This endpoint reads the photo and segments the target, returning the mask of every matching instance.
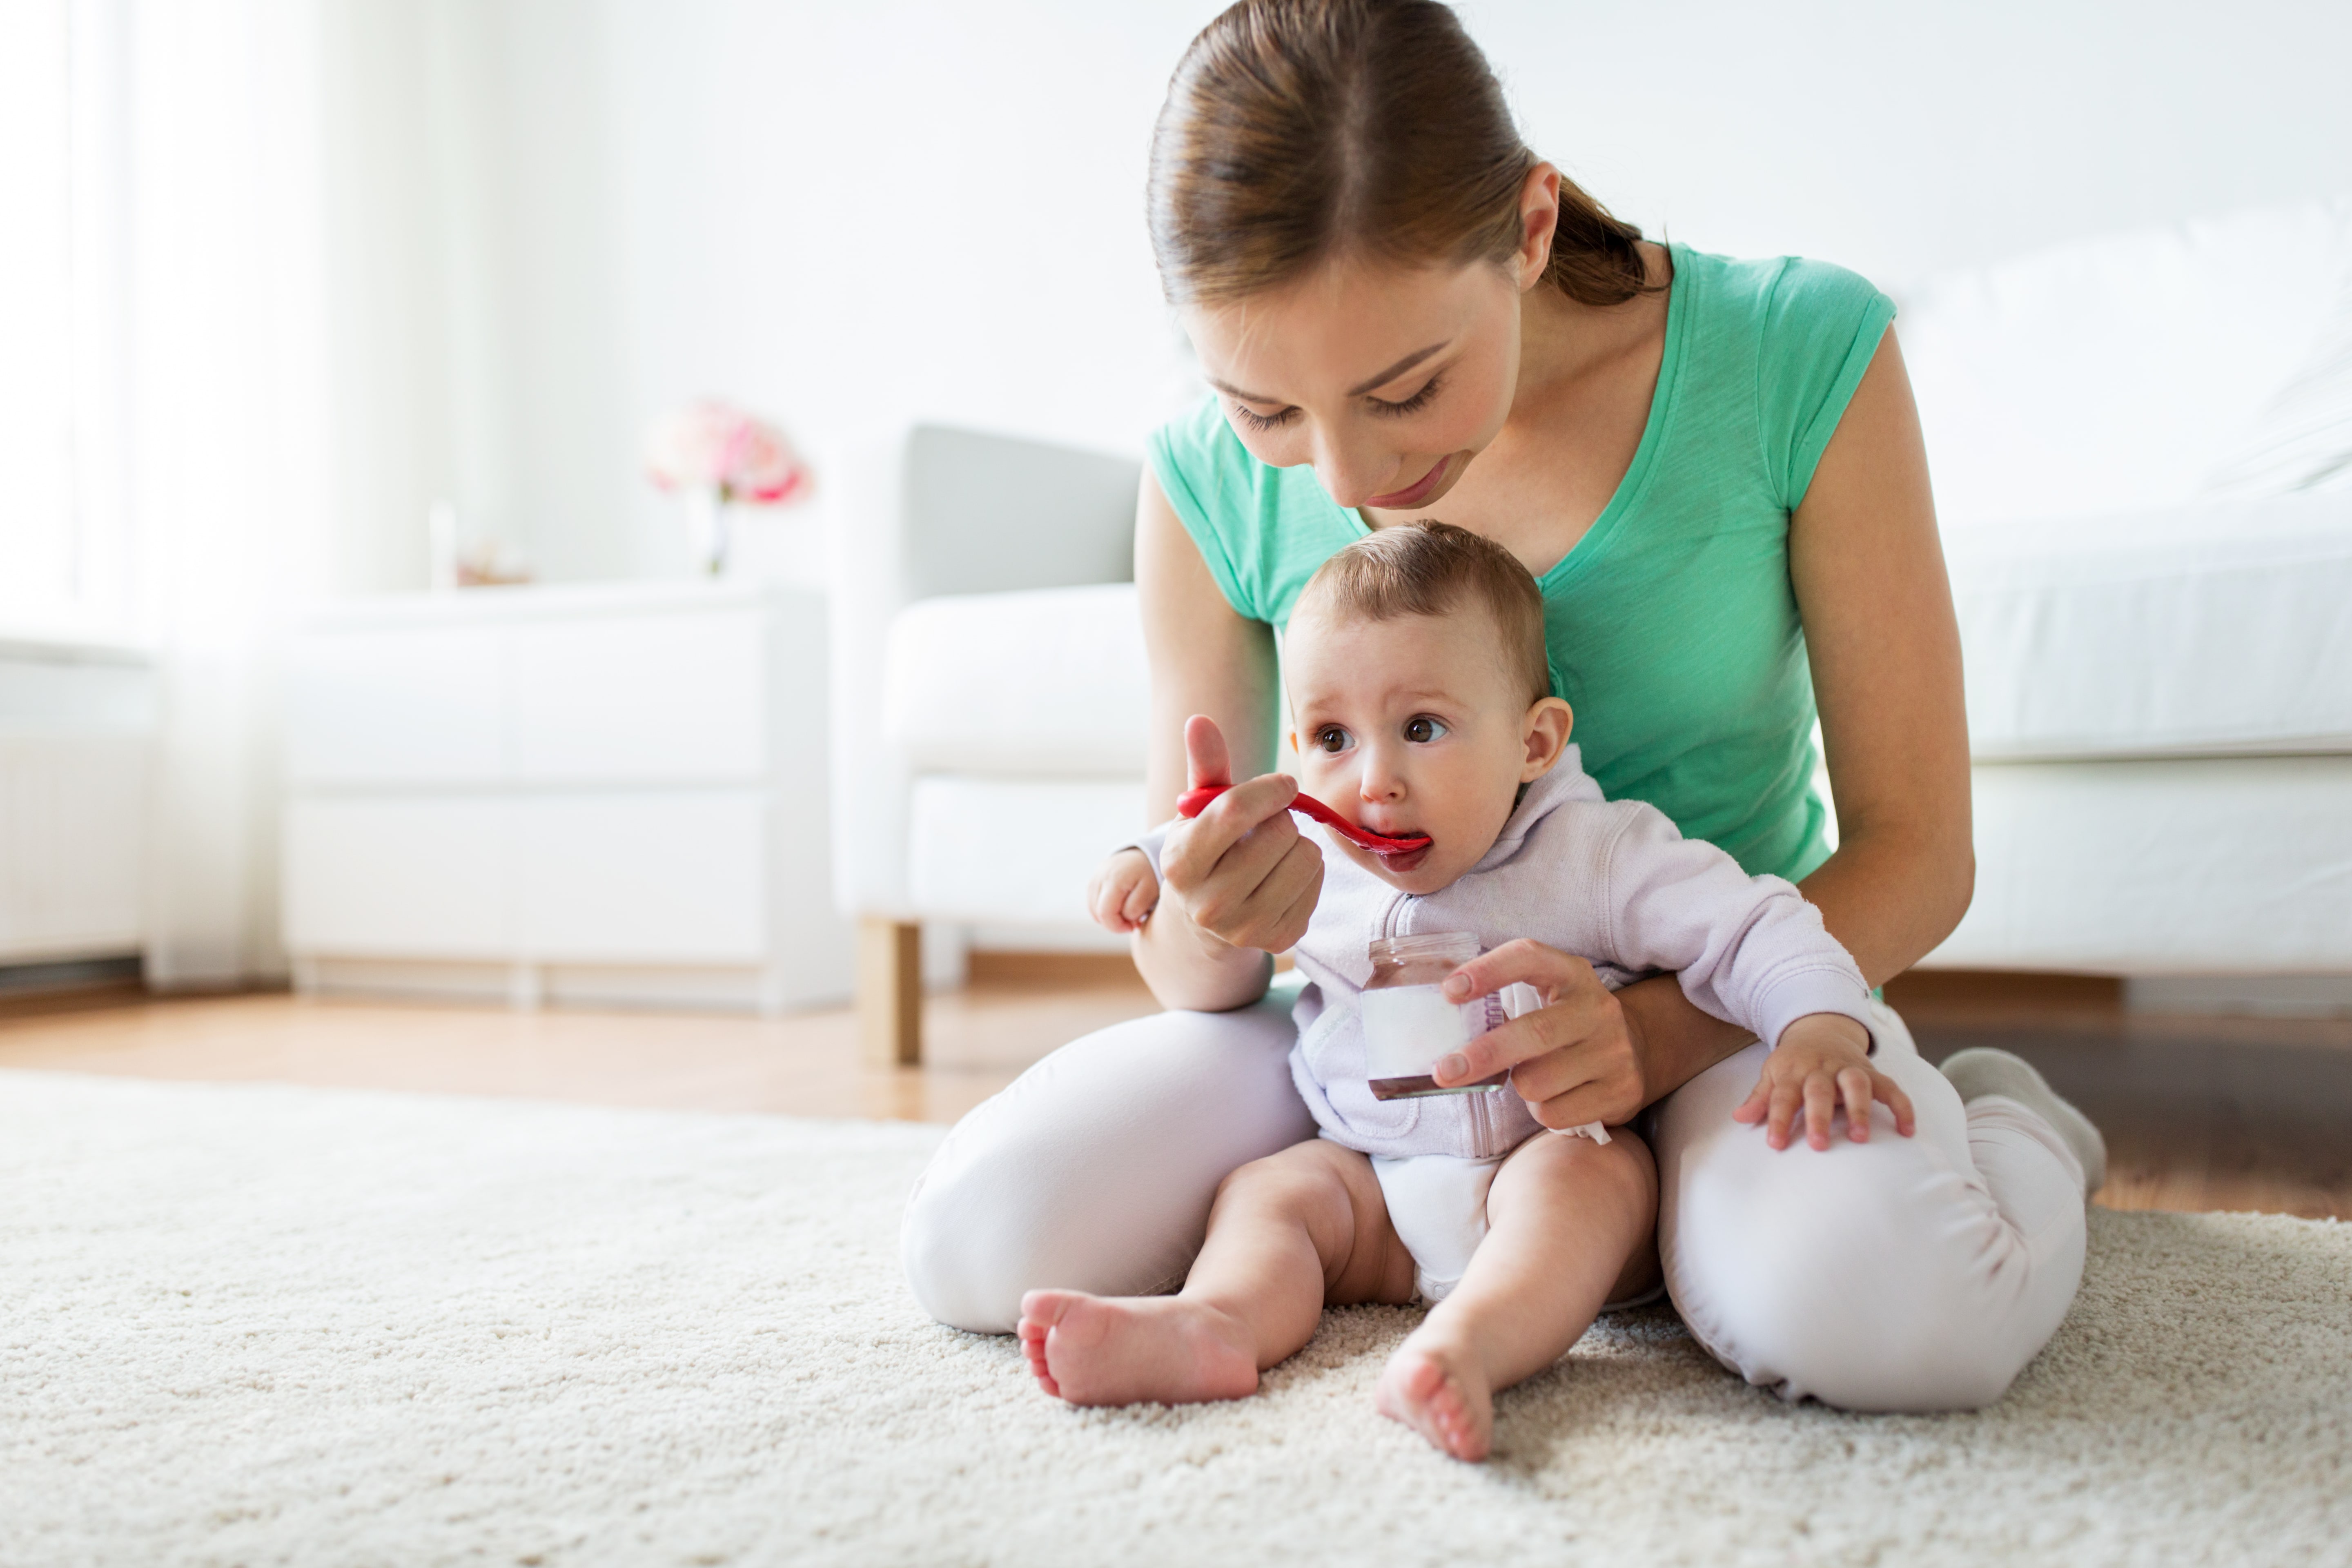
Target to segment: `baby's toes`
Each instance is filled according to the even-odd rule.
[[[1484,1457],[1468,1452],[1475,1441],[1475,1425],[1466,1403],[1454,1381],[1449,1377],[1440,1380],[1439,1385],[1430,1395],[1427,1405],[1429,1419],[1443,1447],[1454,1458],[1466,1459]]]
[[[1046,1393],[1059,1397],[1057,1381],[1052,1376],[1048,1363],[1046,1343],[1050,1325],[1024,1317],[1018,1325],[1017,1331],[1024,1359],[1031,1373]]]

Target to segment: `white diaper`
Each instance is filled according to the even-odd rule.
[[[1475,1249],[1487,1232],[1486,1201],[1500,1159],[1473,1160],[1442,1153],[1400,1157],[1370,1157],[1392,1225],[1415,1261],[1415,1288],[1420,1300],[1433,1306],[1457,1287]]]
[[[1441,1154],[1399,1157],[1370,1156],[1392,1226],[1414,1260],[1416,1299],[1433,1307],[1460,1285],[1471,1258],[1487,1233],[1487,1197],[1503,1157],[1477,1160]],[[1664,1295],[1663,1284],[1637,1296],[1602,1305],[1605,1312],[1647,1304]],[[1607,1132],[1601,1131],[1599,1141],[1608,1142]]]

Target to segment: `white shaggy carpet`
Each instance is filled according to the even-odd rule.
[[[2347,1563],[2352,1551],[2352,1227],[2254,1216],[2095,1215],[2087,1287],[2059,1337],[1997,1409],[1972,1416],[1861,1417],[1780,1403],[1719,1371],[1661,1310],[1603,1321],[1559,1367],[1503,1399],[1496,1461],[1460,1467],[1370,1412],[1373,1374],[1412,1315],[1385,1308],[1340,1312],[1249,1402],[1080,1414],[1037,1393],[1010,1341],[961,1335],[926,1321],[900,1285],[894,1255],[898,1203],[937,1133],[919,1127],[589,1110],[510,1102],[0,1073],[0,1563],[117,1564],[1359,1563]]]

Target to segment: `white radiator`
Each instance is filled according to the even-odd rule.
[[[0,967],[136,955],[143,945],[143,877],[147,775],[156,710],[153,673],[146,658],[132,649],[100,645],[0,640]]]

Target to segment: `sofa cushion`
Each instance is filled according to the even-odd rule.
[[[1045,927],[1085,927],[1089,924],[1084,894],[1091,875],[1105,857],[1144,827],[1142,780],[1023,781],[933,775],[915,780],[910,799],[909,842],[910,890],[915,905],[927,918]]]
[[[1975,898],[1957,931],[1922,963],[1927,967],[2049,970],[2130,974],[2343,974],[2352,970],[2352,755],[2159,760],[1978,766],[1974,771]]]
[[[2221,501],[2104,518],[1948,531],[1946,544],[1963,642],[1972,752],[1979,761],[2352,751],[2352,493]]]
[[[2352,265],[2352,203],[2338,199],[2057,247],[1987,268],[1940,276],[1903,293],[1897,331],[1916,394],[1941,516],[1956,524],[2182,506],[2193,499],[2308,355]]]
[[[1103,777],[1140,779],[1145,766],[1148,679],[1135,589],[1131,583],[925,599],[904,608],[890,625],[885,658],[884,733],[916,773],[1024,778]]]
[[[2259,413],[2253,425],[2223,458],[2206,484],[2207,493],[2219,496],[2260,496],[2300,490],[2352,490],[2352,269],[2347,269],[2333,319],[2323,326],[2308,357]]]

